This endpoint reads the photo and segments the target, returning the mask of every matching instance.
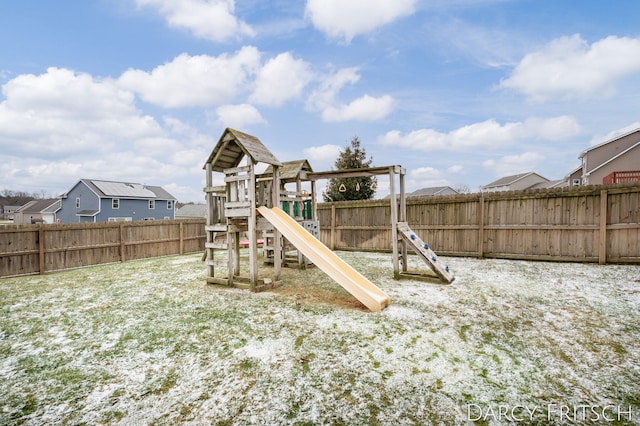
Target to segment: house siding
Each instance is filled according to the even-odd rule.
[[[588,179],[589,184],[602,184],[604,177],[615,171],[628,171],[640,169],[640,147],[636,147],[628,152],[624,155],[611,161],[611,162],[589,174]]]
[[[119,198],[119,209],[112,209],[113,198],[103,198],[101,201],[101,212],[96,216],[96,221],[105,222],[112,218],[130,218],[133,220],[142,220],[152,218],[155,220],[163,220],[165,217],[174,218],[174,209],[167,209],[167,200],[163,200],[155,199],[155,209],[149,209],[149,199],[133,199]],[[174,203],[172,201],[172,208]]]
[[[94,222],[93,217],[82,217],[77,215],[78,212],[84,210],[99,210],[100,206],[98,195],[91,190],[84,183],[80,182],[67,193],[66,198],[61,198],[61,208],[57,215],[61,223]],[[79,208],[76,208],[76,199],[80,198],[80,204]]]
[[[593,175],[588,176],[586,175],[599,166],[628,149],[640,141],[640,131],[635,131],[608,143],[590,149],[584,152],[581,156],[583,161],[583,165],[582,169],[584,173],[585,184],[597,184],[602,183],[602,178],[598,178]],[[614,171],[620,170],[607,165],[602,170],[598,170],[596,174],[598,176],[603,172],[602,177]],[[638,161],[638,153],[635,154],[636,161]]]

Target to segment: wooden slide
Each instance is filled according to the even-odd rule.
[[[260,206],[257,211],[264,217],[279,231],[305,256],[372,311],[379,312],[390,304],[390,297],[343,260],[306,230],[285,212],[279,208],[269,208],[265,206]]]

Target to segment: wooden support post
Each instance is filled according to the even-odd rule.
[[[279,281],[281,273],[282,254],[281,237],[280,233],[274,226],[273,234],[274,278],[275,281]],[[274,207],[280,207],[280,171],[279,166],[273,166],[272,201]]]
[[[233,232],[233,249],[231,250],[233,254],[233,266],[232,271],[234,275],[239,276],[240,274],[240,246],[241,232]]]
[[[297,255],[298,269],[306,269],[306,260],[301,251],[297,249],[298,257]],[[304,205],[303,201],[295,201],[295,205],[297,205],[298,209],[298,216],[296,217],[296,221],[299,218],[304,221],[304,211],[303,213]],[[299,175],[296,181],[296,191],[298,199],[302,200],[302,184]],[[293,212],[295,217],[295,208],[291,207]]]
[[[316,191],[316,181],[312,179],[311,184],[311,192],[312,214],[311,216],[312,220],[317,221],[318,219],[317,212]]]
[[[607,252],[607,222],[608,200],[608,193],[606,189],[600,190],[600,210],[599,233],[599,241],[598,260],[600,265],[606,264]]]
[[[46,269],[45,256],[45,234],[44,225],[38,225],[38,233],[39,255],[39,274],[45,274],[46,272],[45,267]]]
[[[210,192],[213,182],[212,163],[207,163],[205,167],[206,171],[205,184],[208,190],[205,195],[207,206],[207,214],[206,225],[213,225],[217,220],[219,214],[217,210],[217,200],[214,200],[213,192]],[[210,248],[205,248],[205,259],[207,262],[207,269],[208,273],[207,276],[211,278],[215,277],[215,266],[213,265],[214,255],[214,249],[209,247]],[[206,231],[206,242],[213,244],[215,240],[215,233],[211,231]]]
[[[404,174],[401,170],[399,177],[400,201],[399,222],[407,222],[405,185]],[[401,239],[401,247],[400,247],[402,262],[402,272],[407,272],[408,267],[407,248],[407,242],[403,239]],[[394,175],[391,176],[395,179]]]
[[[249,167],[250,167],[247,184],[248,186],[248,196],[250,204],[250,214],[248,218],[249,256],[250,285],[252,291],[255,291],[258,283],[258,258],[257,235],[257,216],[256,193],[255,164],[252,162]]]
[[[389,171],[390,204],[392,240],[392,257],[394,274],[394,278],[398,278],[400,276],[399,257],[398,235],[397,231],[398,219],[398,213],[397,208],[398,200],[396,199],[395,180],[394,168],[390,166]]]
[[[478,215],[478,257],[483,259],[484,255],[484,213],[485,209],[484,196],[485,195],[481,194],[479,199],[477,217]]]

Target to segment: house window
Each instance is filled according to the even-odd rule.
[[[167,209],[170,210],[173,208],[173,202],[172,200],[168,200],[167,203]]]
[[[109,217],[108,220],[108,222],[127,222],[132,221],[132,217]]]
[[[112,209],[119,209],[119,199],[115,198],[113,199],[112,200]]]
[[[80,208],[80,198],[76,198],[76,208]]]
[[[580,184],[580,179],[574,179],[573,182],[573,186],[579,186]]]
[[[155,200],[149,200],[149,209],[155,209]]]

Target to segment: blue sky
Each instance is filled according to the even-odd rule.
[[[635,0],[600,1],[522,0],[186,0],[70,0],[62,3],[39,0],[1,2],[0,21],[0,189],[61,194],[82,178],[107,179],[162,185],[182,202],[203,201],[204,163],[225,127],[233,127],[259,137],[281,161],[308,158],[315,171],[330,170],[341,148],[357,135],[376,166],[399,164],[407,168],[407,190],[446,185],[474,190],[502,176],[533,170],[550,179],[560,179],[579,165],[578,154],[592,145],[640,127],[640,3]],[[378,197],[388,194],[386,182],[380,179]]]

